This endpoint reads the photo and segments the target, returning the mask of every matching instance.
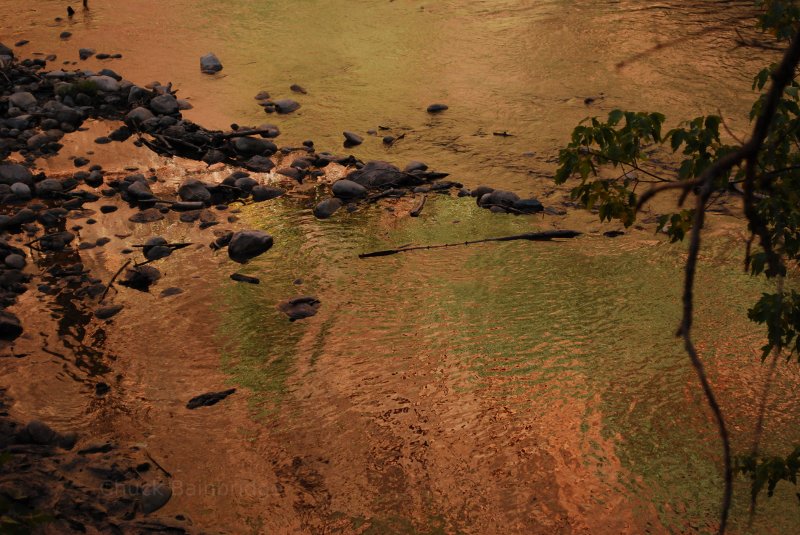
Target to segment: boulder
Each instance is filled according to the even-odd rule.
[[[211,194],[205,184],[199,180],[190,178],[184,181],[178,190],[178,195],[182,201],[191,202],[200,202],[205,203],[211,201]]]
[[[125,118],[125,121],[131,124],[141,124],[148,120],[155,118],[153,114],[149,109],[142,107],[136,107],[127,114]]]
[[[96,76],[90,76],[88,79],[89,81],[94,82],[98,90],[105,92],[116,92],[121,89],[121,85],[117,80],[110,76],[100,75]]]
[[[23,92],[25,91],[12,94],[9,98],[9,103],[13,106],[27,111],[33,108],[37,105],[37,100],[34,95],[29,92]]]
[[[34,183],[32,176],[32,174],[29,169],[19,164],[15,164],[0,164],[0,183],[11,185],[18,182],[22,182],[31,187]]]

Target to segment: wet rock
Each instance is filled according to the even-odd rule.
[[[26,184],[31,187],[34,183],[32,175],[29,169],[19,164],[0,164],[0,183],[12,185],[13,183],[21,182]]]
[[[95,241],[95,245],[99,247],[101,247],[107,244],[111,241],[111,239],[107,237],[100,237]]]
[[[149,208],[133,215],[129,217],[129,221],[136,223],[150,223],[164,219],[165,216],[158,209],[154,208]]]
[[[273,243],[273,237],[262,231],[249,230],[251,231],[239,231],[233,234],[232,238],[228,246],[228,254],[231,260],[240,263],[245,263],[251,259],[264,253],[272,247]]]
[[[447,105],[438,103],[434,103],[436,104],[432,104],[427,107],[427,112],[432,114],[435,113],[439,113],[443,111],[450,109]]]
[[[267,157],[259,155],[255,155],[244,163],[244,167],[251,171],[264,173],[272,170],[275,166],[271,159]]]
[[[38,420],[32,420],[26,425],[25,432],[27,433],[28,437],[32,443],[42,445],[48,445],[53,443],[58,439],[58,434],[46,424]]]
[[[119,142],[125,141],[131,137],[133,133],[128,126],[123,125],[111,132],[108,136],[111,140]],[[143,110],[149,111],[144,108],[140,108]],[[130,117],[130,114],[127,115]]]
[[[100,91],[111,93],[115,92],[120,91],[121,87],[119,82],[111,76],[98,75],[100,76],[91,76],[87,79],[91,82],[93,82]]]
[[[346,178],[363,186],[368,189],[373,189],[395,187],[399,187],[407,185],[416,185],[422,182],[422,179],[418,179],[413,175],[401,172],[397,167],[386,162],[378,161],[369,161],[362,168],[350,173]]]
[[[178,191],[178,195],[182,201],[191,202],[198,202],[205,203],[211,201],[211,193],[202,182],[196,179],[188,179],[183,182]]]
[[[163,290],[160,295],[163,298],[172,296],[177,295],[184,292],[183,291],[182,289],[177,287],[170,287]]]
[[[89,48],[80,48],[79,51],[79,56],[81,60],[86,60],[95,54],[97,52],[93,49]]]
[[[105,320],[109,319],[117,314],[124,308],[123,305],[110,305],[101,307],[95,310],[94,316],[101,320]]]
[[[149,120],[155,118],[153,114],[149,109],[142,107],[137,107],[132,110],[126,115],[125,120],[128,123],[136,125],[139,125]]]
[[[108,144],[112,142],[112,138],[105,136],[100,136],[94,140],[95,143],[101,145]]]
[[[516,210],[525,214],[531,214],[541,212],[545,209],[541,202],[534,198],[529,199],[522,199],[514,202],[512,207]]]
[[[9,104],[15,107],[19,108],[23,110],[29,110],[33,108],[37,105],[37,100],[32,93],[23,91],[12,94],[9,98]]]
[[[258,127],[263,132],[261,137],[272,138],[277,138],[280,134],[280,130],[277,126],[270,124],[263,124]]]
[[[101,213],[106,214],[114,212],[118,210],[118,207],[113,205],[101,205],[100,208]]]
[[[410,161],[404,169],[404,172],[409,173],[420,172],[425,172],[428,168],[427,164],[419,161]]]
[[[142,486],[140,500],[141,507],[144,514],[149,514],[160,509],[169,501],[172,496],[172,490],[169,486],[159,483],[149,485]]]
[[[332,187],[332,192],[335,197],[348,200],[351,199],[357,199],[363,197],[367,194],[367,189],[363,186],[351,180],[343,179],[334,183]]]
[[[485,208],[497,207],[506,208],[513,208],[515,203],[520,200],[519,196],[512,192],[500,190],[494,190],[491,192],[483,195],[477,199],[478,205]]]
[[[159,270],[152,266],[145,265],[128,269],[124,279],[118,284],[141,291],[149,291],[149,287],[162,277]]]
[[[287,315],[292,322],[301,319],[307,318],[316,315],[321,303],[316,297],[310,296],[301,296],[281,302],[277,306],[278,310]]]
[[[251,276],[235,273],[230,275],[231,279],[238,282],[243,282],[251,284],[260,284],[260,279]]]
[[[67,231],[65,231],[47,235],[40,239],[39,244],[42,249],[56,252],[64,250],[74,239],[75,235]]]
[[[5,265],[9,268],[23,270],[26,264],[25,259],[22,255],[13,253],[6,256],[4,260]]]
[[[22,326],[18,317],[12,313],[5,310],[0,310],[0,340],[11,341],[22,335],[23,330]]]
[[[246,155],[270,155],[275,153],[277,149],[274,143],[257,138],[247,137],[239,137],[234,140],[233,144],[237,152]]]
[[[249,193],[252,189],[258,185],[258,181],[250,177],[243,177],[238,179],[237,179],[234,185],[237,189],[238,188],[244,192]]]
[[[493,192],[494,188],[485,185],[481,185],[471,191],[471,196],[480,199],[484,195]]]
[[[281,188],[265,186],[263,185],[256,185],[251,192],[253,201],[260,202],[270,200],[281,196],[285,194],[285,190]]]
[[[341,200],[337,198],[330,198],[322,201],[314,208],[313,213],[314,216],[319,219],[326,219],[331,217],[340,208],[341,208],[343,204]]]
[[[394,136],[389,135],[382,137],[382,141],[384,145],[389,145],[393,144],[396,139]]]
[[[149,200],[154,198],[153,193],[148,184],[143,180],[136,180],[129,186],[127,190],[127,194],[133,199],[137,201]]]
[[[236,392],[235,387],[230,389],[218,392],[212,392],[201,394],[190,399],[186,406],[189,410],[207,406],[211,406],[221,401]]]
[[[274,102],[275,108],[278,113],[282,114],[286,114],[291,113],[295,111],[301,107],[300,103],[291,99],[282,99]]]
[[[343,131],[343,135],[345,139],[345,144],[349,146],[355,146],[359,145],[363,143],[363,138],[357,134],[351,131]]]
[[[153,261],[171,256],[173,249],[166,244],[168,244],[167,240],[162,237],[153,237],[146,241],[143,248],[143,254],[148,261]]]
[[[215,54],[210,52],[200,58],[200,68],[202,73],[209,74],[213,74],[222,70],[223,66],[220,61]]]
[[[32,194],[30,187],[27,184],[20,182],[12,184],[10,188],[12,193],[17,199],[22,200],[28,200],[31,198]]]
[[[149,104],[151,110],[158,114],[170,115],[178,112],[179,108],[176,97],[170,94],[165,94],[154,97]]]
[[[182,201],[173,203],[170,208],[174,211],[181,212],[194,211],[198,211],[203,209],[205,205],[203,202],[197,201]]]

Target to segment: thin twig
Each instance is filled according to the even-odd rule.
[[[102,303],[117,277],[121,274],[124,269],[131,263],[131,259],[128,259],[113,276],[109,282],[99,301],[101,303]]]

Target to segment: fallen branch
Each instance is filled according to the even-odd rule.
[[[580,232],[569,230],[556,230],[554,231],[534,232],[515,235],[454,243],[400,248],[377,251],[359,254],[359,258],[369,258],[383,256],[387,256],[410,251],[420,250],[435,249],[491,242],[500,242],[521,240],[532,241],[549,241],[553,239],[560,239],[573,238],[581,235]]]
[[[408,214],[412,217],[418,217],[421,213],[423,209],[426,202],[427,196],[423,195],[420,200],[417,204]]]
[[[112,286],[114,282],[127,266],[131,263],[131,259],[128,259],[122,266],[113,276],[109,282],[99,301],[101,303],[102,303]]]

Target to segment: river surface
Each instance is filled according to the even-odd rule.
[[[113,299],[127,308],[108,325],[91,319],[90,307],[68,292],[52,297],[30,290],[16,307],[28,332],[3,362],[2,375],[20,417],[39,417],[59,428],[141,443],[174,475],[175,496],[163,511],[188,514],[199,525],[235,533],[685,533],[714,531],[722,486],[719,442],[689,361],[673,334],[678,321],[684,246],[668,244],[647,225],[610,240],[591,213],[525,218],[488,213],[466,199],[435,195],[419,218],[408,218],[409,201],[377,205],[320,222],[309,213],[316,191],[308,187],[280,200],[241,207],[239,227],[263,228],[275,236],[276,247],[241,270],[262,279],[258,286],[232,283],[230,261],[208,251],[209,233],[171,218],[146,228],[128,223],[125,205],[84,228],[80,240],[121,235],[104,248],[81,251],[80,258],[106,281],[125,260],[120,250],[154,235],[201,244],[159,262],[165,277],[150,295],[122,289]],[[471,187],[485,183],[540,197],[546,205],[559,206],[567,193],[551,186],[554,158],[578,120],[619,108],[665,111],[669,122],[720,111],[735,134],[746,132],[752,74],[775,58],[733,45],[732,20],[747,14],[749,2],[389,1],[172,1],[94,2],[65,22],[62,2],[1,1],[0,41],[31,40],[21,52],[56,53],[61,60],[76,60],[79,46],[123,55],[122,60],[81,62],[89,68],[110,67],[139,83],[171,81],[196,107],[185,115],[207,126],[278,124],[283,146],[313,138],[318,149],[343,153],[341,131],[363,132],[366,143],[346,152],[400,164],[419,159]],[[748,453],[767,368],[759,360],[762,332],[746,320],[746,310],[768,286],[741,273],[743,225],[732,210],[710,218],[708,247],[698,277],[697,343],[732,429],[734,454]],[[787,454],[798,441],[798,370],[795,364],[779,364],[772,387],[762,448],[767,454]],[[780,484],[774,498],[761,500],[752,530],[747,528],[748,481],[739,478],[733,512],[734,532],[794,533],[800,525],[800,510],[791,484]],[[503,243],[418,252],[359,261],[357,253],[406,244],[455,242],[548,228],[579,228],[586,236],[564,243]],[[198,167],[162,160],[130,146],[96,146],[75,135],[65,153],[92,150],[107,170],[132,165],[156,167],[165,191]],[[316,295],[323,303],[318,316],[290,324],[275,303],[298,294]],[[266,116],[252,97],[260,90],[301,101],[302,108],[291,116]],[[238,393],[214,407],[191,412],[183,408],[189,396],[239,386]],[[226,67],[218,76],[200,75],[198,57],[213,50]],[[365,133],[380,126],[404,138],[389,148]],[[430,117],[424,108],[435,101],[449,104],[447,113]],[[101,379],[113,388],[101,399],[92,394]],[[158,292],[177,285],[185,292],[163,299]],[[41,165],[52,172],[69,168],[55,160]],[[293,82],[306,87],[308,95],[290,93]],[[671,45],[636,59],[659,42]],[[42,269],[54,259],[37,258]]]

